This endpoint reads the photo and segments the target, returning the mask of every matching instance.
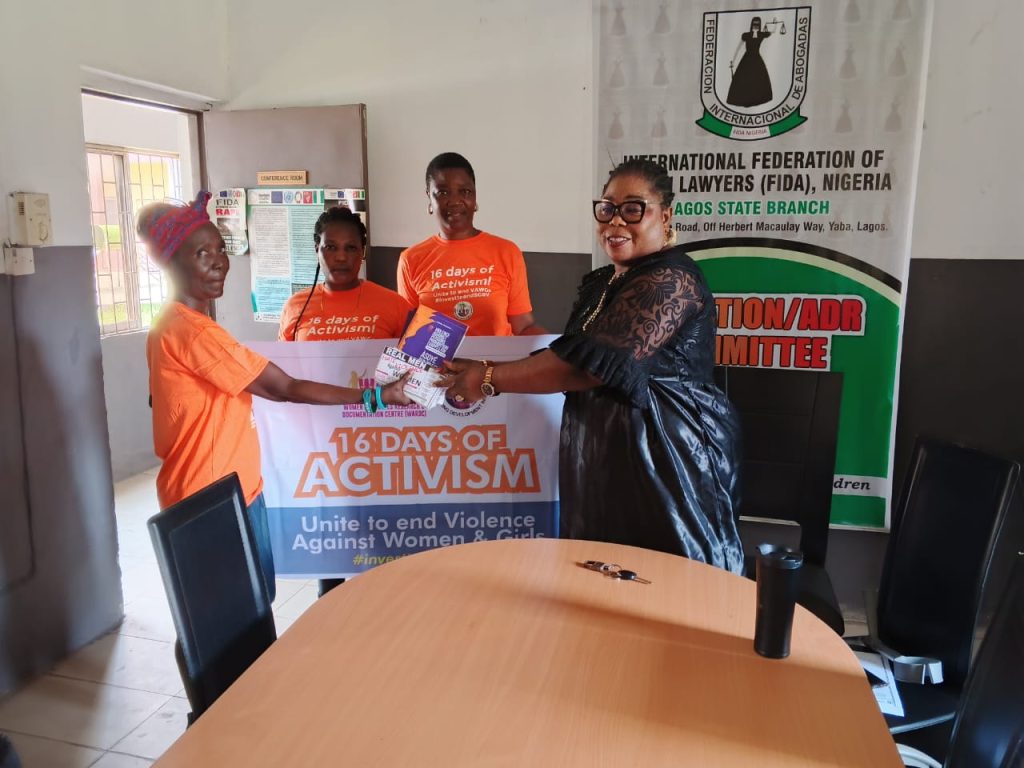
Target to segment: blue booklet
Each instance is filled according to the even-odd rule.
[[[397,344],[397,348],[410,357],[416,359],[428,368],[439,368],[443,363],[453,360],[468,330],[468,326],[440,312],[421,305],[413,314]]]

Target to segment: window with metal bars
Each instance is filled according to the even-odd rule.
[[[135,221],[138,210],[145,204],[166,199],[180,199],[182,195],[181,166],[179,155],[163,152],[88,144],[87,148],[88,172],[98,318],[102,337],[147,330],[167,297],[167,286],[161,269],[148,258],[146,247],[136,236]]]

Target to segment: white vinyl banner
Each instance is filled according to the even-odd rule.
[[[264,489],[277,574],[284,576],[347,576],[411,553],[437,547],[490,539],[554,537],[558,530],[558,434],[563,396],[506,394],[473,403],[445,402],[429,411],[419,406],[393,407],[369,416],[362,405],[309,406],[254,399],[254,413],[260,437]],[[343,341],[339,342],[255,343],[249,345],[295,377],[356,388],[373,387],[373,372],[386,341]],[[461,346],[460,357],[512,361],[546,346],[553,337],[469,338]]]

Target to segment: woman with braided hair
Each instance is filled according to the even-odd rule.
[[[271,601],[275,594],[274,568],[262,490],[259,444],[252,413],[252,395],[278,401],[319,405],[362,404],[371,411],[393,404],[408,404],[403,380],[372,390],[360,390],[292,378],[276,365],[238,342],[208,315],[213,301],[221,296],[230,266],[223,238],[206,211],[209,192],[201,192],[190,204],[152,203],[139,210],[136,229],[152,261],[162,266],[173,290],[147,337],[155,453],[163,462],[157,478],[158,499],[164,509],[230,473],[237,471],[256,538],[262,567]]]
[[[329,209],[319,216],[314,228],[313,237],[318,259],[317,274],[324,273],[324,283],[318,283],[315,275],[313,286],[295,293],[285,304],[280,321],[278,339],[282,341],[319,341],[399,338],[414,307],[401,295],[373,282],[361,279],[359,275],[365,256],[367,230],[357,213],[341,206]]]

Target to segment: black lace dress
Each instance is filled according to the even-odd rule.
[[[551,350],[563,360],[598,377],[604,384],[592,390],[567,394],[561,427],[560,466],[561,537],[634,545],[681,555],[742,574],[743,554],[737,527],[739,450],[739,428],[735,410],[714,383],[715,303],[701,272],[680,246],[635,261],[629,270],[616,279],[611,265],[585,275],[564,335],[552,343]]]

